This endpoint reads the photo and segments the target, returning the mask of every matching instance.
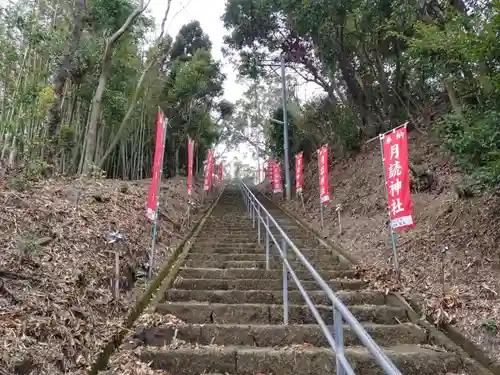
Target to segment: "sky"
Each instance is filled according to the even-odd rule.
[[[224,12],[225,4],[225,0],[173,0],[172,5],[167,23],[167,33],[175,37],[182,26],[190,21],[197,20],[199,21],[204,32],[208,34],[212,43],[212,53],[215,59],[219,60],[223,63],[222,67],[223,73],[227,76],[224,85],[224,97],[230,101],[234,101],[241,97],[245,89],[243,85],[238,83],[237,75],[233,66],[223,59],[221,51],[223,44],[223,38],[225,31],[221,18]],[[245,145],[241,145],[238,149],[228,151],[226,145],[219,144],[216,148],[216,154],[224,153],[227,161],[231,162],[230,173],[234,176],[235,168],[233,160],[237,158],[247,164],[255,165],[255,161],[248,156],[244,157],[245,153],[249,154],[248,149]],[[166,9],[167,0],[151,0],[150,9],[156,21],[156,29],[159,30],[164,13]]]
[[[168,22],[167,23],[168,27],[167,32],[174,37],[183,25],[193,20],[198,20],[204,32],[208,34],[212,42],[213,46],[212,53],[214,57],[223,63],[223,73],[227,76],[224,86],[224,97],[229,101],[234,102],[242,96],[246,88],[244,82],[239,82],[235,67],[223,58],[221,51],[223,44],[223,37],[227,33],[223,26],[221,19],[224,13],[226,0],[173,0]],[[242,143],[238,150],[233,150],[225,153],[227,160],[232,160],[236,157],[245,163],[256,166],[256,160],[252,158],[252,155],[248,146]],[[150,10],[156,20],[157,30],[160,30],[161,23],[167,4],[167,0],[151,0]],[[318,87],[313,84],[304,84],[299,85],[297,95],[301,100],[305,100],[318,91]],[[221,144],[217,150],[219,152],[226,147]],[[247,154],[246,158],[243,154]]]
[[[212,53],[215,59],[220,60],[223,64],[223,73],[227,76],[224,85],[224,97],[230,101],[233,102],[240,98],[245,90],[245,86],[238,82],[237,74],[234,66],[224,59],[221,52],[223,44],[223,38],[226,33],[221,20],[225,7],[225,0],[173,0],[172,5],[167,23],[167,33],[175,37],[183,25],[193,20],[198,20],[204,32],[208,34],[213,44]],[[251,157],[248,147],[242,145],[236,150],[227,151],[225,145],[218,145],[216,152],[217,155],[225,150],[224,156],[231,162],[235,157],[250,165],[254,165],[257,163]],[[150,10],[156,21],[156,29],[160,30],[162,18],[166,9],[167,0],[151,0]],[[248,156],[244,157],[245,152]]]
[[[198,20],[204,30],[209,36],[213,45],[212,51],[214,58],[220,60],[223,65],[223,72],[227,77],[224,84],[224,97],[229,101],[234,102],[240,98],[245,90],[245,84],[239,81],[234,66],[224,59],[221,52],[221,48],[223,45],[223,38],[226,33],[221,18],[224,12],[226,0],[172,0],[172,4],[169,16],[166,25],[166,32],[175,38],[181,27],[193,20]],[[155,18],[157,31],[159,34],[161,22],[167,6],[167,0],[151,0],[150,4],[147,12]],[[225,154],[227,160],[231,160],[236,156],[245,163],[255,165],[256,161],[252,157],[247,146],[242,145],[239,150],[234,150]],[[297,95],[301,100],[305,100],[318,90],[313,84],[304,84],[299,87]],[[8,0],[0,0],[0,5],[5,5]],[[245,151],[248,154],[246,158],[242,156]]]
[[[213,44],[213,48],[212,52],[215,58],[224,62],[222,58],[221,48],[223,45],[223,37],[226,33],[221,20],[225,6],[225,0],[173,0],[172,5],[167,23],[167,33],[175,37],[182,26],[194,20],[198,20],[202,28],[209,36]],[[232,66],[225,61],[223,71],[227,76],[224,88],[225,93],[224,96],[231,100],[241,97],[245,87],[237,83],[237,76]],[[149,10],[156,20],[157,30],[160,30],[161,23],[167,4],[167,0],[151,0]]]

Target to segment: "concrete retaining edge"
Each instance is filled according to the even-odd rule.
[[[422,309],[416,300],[411,297],[407,299],[398,293],[389,293],[386,297],[387,303],[405,308],[409,318],[412,323],[420,326],[427,331],[430,339],[447,349],[460,355],[469,357],[477,362],[477,370],[483,372],[475,372],[474,375],[483,375],[485,370],[496,374],[500,374],[500,365],[494,361],[481,349],[458,330],[450,326],[446,326],[439,330],[433,323],[422,317]],[[331,251],[338,253],[342,257],[349,263],[353,265],[359,264],[356,258],[349,254],[348,251],[340,246],[322,238],[321,234],[300,218],[295,214],[291,212],[280,204],[273,201],[263,193],[259,194],[280,209],[286,215],[308,231],[314,234],[322,245]],[[470,366],[475,367],[470,362]]]
[[[148,287],[137,302],[132,308],[125,321],[124,326],[103,349],[87,374],[92,375],[97,375],[99,371],[105,370],[110,358],[120,346],[127,333],[129,333],[138,317],[149,307],[149,310],[154,310],[155,306],[159,303],[165,291],[172,283],[176,276],[182,262],[191,248],[193,241],[197,236],[203,227],[207,219],[211,214],[214,208],[217,204],[225,188],[225,185],[216,198],[191,230],[186,235],[181,242],[164,262],[158,274],[153,278]]]

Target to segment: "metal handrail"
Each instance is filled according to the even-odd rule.
[[[266,249],[266,269],[269,270],[270,246],[270,239],[275,244],[280,254],[283,264],[283,296],[284,324],[288,325],[288,273],[292,277],[311,312],[319,325],[336,356],[336,375],[356,375],[345,356],[343,335],[344,331],[343,324],[344,320],[352,328],[361,342],[373,356],[377,363],[387,375],[402,375],[401,373],[366,331],[360,323],[336,295],[315,269],[287,235],[261,203],[244,183],[239,181],[245,204],[251,217],[254,229],[257,223],[258,241],[261,245],[261,224],[266,231],[265,245]],[[288,247],[292,249],[295,255],[307,269],[329,299],[332,304],[335,338],[331,333],[289,262],[287,258]],[[275,227],[282,238],[281,246],[271,231],[271,224]]]

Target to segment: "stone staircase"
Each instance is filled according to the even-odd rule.
[[[335,357],[324,336],[293,282],[289,281],[289,325],[283,325],[282,285],[282,264],[276,256],[272,257],[271,270],[265,270],[265,251],[257,242],[257,234],[247,213],[239,190],[227,188],[195,242],[171,289],[166,292],[165,301],[157,306],[157,313],[174,315],[186,323],[174,326],[150,328],[141,334],[141,344],[145,346],[139,356],[153,368],[165,370],[173,375],[221,374],[256,375],[312,375],[335,374]],[[355,273],[333,253],[321,246],[316,239],[268,201],[262,202],[350,310],[404,375],[466,374],[471,375],[490,373],[469,370],[469,362],[454,353],[429,345],[428,333],[418,326],[410,323],[404,308],[389,305],[384,294],[367,290],[365,282],[355,278]],[[350,328],[345,325],[344,336],[346,354],[356,374],[370,375],[384,374]],[[292,259],[291,263],[326,323],[332,325],[332,307],[302,264]],[[272,255],[278,252],[272,248]]]

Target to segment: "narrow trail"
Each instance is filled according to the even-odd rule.
[[[136,338],[143,347],[139,355],[141,360],[155,369],[163,369],[173,375],[216,374],[260,375],[265,374],[283,375],[302,374],[318,375],[335,373],[334,356],[324,336],[293,282],[289,283],[289,325],[283,325],[283,287],[281,263],[272,247],[271,270],[265,270],[265,251],[257,243],[257,232],[252,226],[239,190],[228,186],[202,228],[178,273],[172,287],[165,292],[164,300],[156,306],[156,313],[174,315],[184,322],[167,327],[152,327],[144,331]],[[384,293],[368,290],[366,282],[355,277],[355,273],[341,256],[321,246],[317,238],[267,200],[262,199],[263,204],[355,316],[404,375],[468,374],[473,375],[492,375],[471,359],[436,346],[426,329],[410,322],[407,311],[404,307],[392,305]],[[357,374],[372,375],[383,373],[357,338],[355,333],[346,326],[344,332],[347,357]],[[332,325],[332,309],[329,302],[303,265],[297,260],[290,261],[327,324]]]

